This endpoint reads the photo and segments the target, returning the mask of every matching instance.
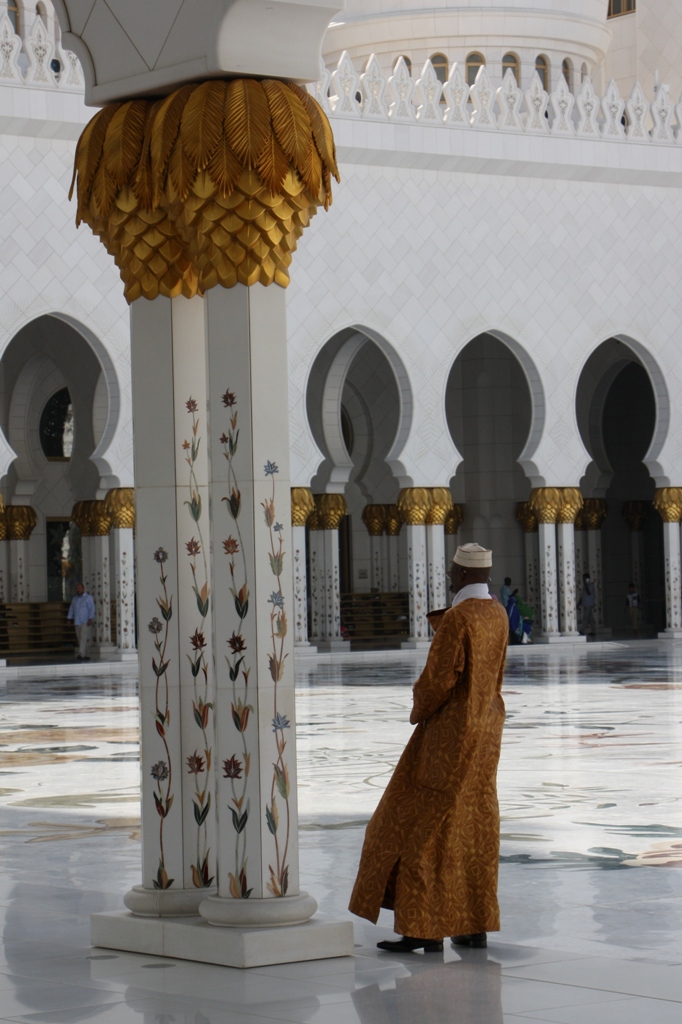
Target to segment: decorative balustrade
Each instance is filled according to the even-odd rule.
[[[322,64],[320,81],[308,87],[327,113],[335,117],[449,128],[472,129],[645,144],[682,145],[682,99],[674,107],[667,86],[661,85],[652,101],[647,99],[640,84],[636,82],[627,100],[621,96],[615,81],[610,82],[603,97],[598,96],[589,77],[585,77],[576,93],[572,93],[562,75],[552,93],[546,92],[537,71],[533,73],[530,86],[525,92],[519,88],[513,70],[507,69],[499,86],[494,86],[487,67],[481,67],[472,86],[467,86],[463,67],[454,62],[446,84],[440,82],[430,60],[426,61],[417,79],[413,79],[403,58],[399,58],[390,77],[385,76],[375,55],[369,58],[364,73],[358,73],[348,53],[344,51],[335,70],[330,71]]]
[[[0,16],[0,85],[22,85],[43,89],[54,88],[71,92],[82,92],[84,88],[83,74],[78,58],[73,52],[65,50],[51,38],[41,18],[37,16],[30,31],[23,39],[15,33],[6,11]],[[59,61],[59,70],[54,70],[53,61]]]

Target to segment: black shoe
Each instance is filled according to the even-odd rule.
[[[86,662],[88,662],[92,659],[88,656],[84,656],[82,660]]]
[[[434,940],[413,938],[405,936],[400,939],[395,941],[387,940],[377,943],[377,948],[387,951],[401,953],[415,951],[423,948],[425,953],[432,952],[443,952],[443,944],[442,940]]]
[[[487,948],[487,933],[481,933],[468,934],[451,936],[451,941],[454,946],[463,946],[471,948]]]
[[[83,657],[81,655],[77,655],[75,660],[81,662],[79,661],[83,661]]]

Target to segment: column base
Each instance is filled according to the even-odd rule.
[[[678,640],[682,639],[682,631],[678,630],[670,630],[666,629],[665,631],[662,631],[657,634],[658,639],[667,640]]]
[[[318,640],[316,642],[318,652],[335,652],[350,651],[350,643],[339,638],[332,638],[334,639]]]
[[[108,661],[115,660],[115,656],[117,652],[115,645],[109,643],[107,644],[98,645],[93,648],[100,661]]]
[[[401,650],[428,650],[431,645],[431,639],[423,639],[409,638],[409,639],[401,643]]]
[[[177,889],[157,890],[138,885],[124,895],[124,904],[133,915],[148,918],[172,918],[198,915],[200,904],[209,896],[214,896],[217,891],[215,887],[208,889]]]
[[[310,920],[318,909],[317,901],[305,891],[296,895],[277,898],[239,900],[224,898],[211,894],[199,905],[199,913],[209,924],[220,927],[250,928],[287,926],[303,924]]]
[[[318,647],[308,642],[303,643],[294,643],[294,657],[295,659],[308,657],[317,655],[318,651]]]
[[[136,650],[130,651],[122,651],[116,648],[113,652],[110,660],[121,662],[133,662],[138,660],[138,653]]]
[[[304,924],[266,928],[251,928],[213,927],[200,917],[154,919],[137,917],[128,912],[95,914],[91,918],[91,942],[93,946],[195,961],[238,968],[246,968],[354,955],[353,925],[351,921],[328,921],[322,918],[313,919]]]
[[[579,634],[562,634],[558,632],[549,634],[540,634],[533,637],[533,645],[548,645],[582,643],[586,642],[586,636]]]

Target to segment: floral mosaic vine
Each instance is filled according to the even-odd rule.
[[[201,734],[199,746],[186,759],[187,773],[193,777],[194,790],[191,798],[196,828],[196,860],[191,865],[192,884],[197,888],[210,887],[213,881],[209,865],[208,826],[207,821],[211,804],[210,777],[212,758],[212,746],[209,736],[209,727],[214,706],[209,700],[209,667],[206,655],[205,625],[210,606],[210,595],[207,557],[201,528],[202,504],[196,468],[201,442],[199,431],[198,404],[191,396],[186,403],[186,409],[192,419],[191,438],[183,441],[182,446],[188,468],[188,483],[189,499],[184,502],[196,532],[185,545],[192,575],[192,586],[200,621],[190,638],[191,652],[187,654],[193,679],[193,718]]]
[[[246,795],[250,766],[250,754],[247,737],[249,718],[254,709],[248,702],[248,693],[250,669],[247,658],[247,645],[242,634],[242,626],[249,613],[248,566],[239,522],[241,511],[241,494],[233,463],[238,449],[239,434],[237,400],[233,392],[227,389],[222,398],[223,404],[229,411],[229,431],[221,435],[220,441],[228,467],[228,496],[222,497],[234,526],[236,538],[231,533],[223,543],[224,553],[228,556],[231,581],[230,590],[239,624],[239,631],[233,630],[228,643],[231,653],[226,659],[232,686],[231,712],[233,725],[239,736],[239,750],[223,761],[223,776],[230,781],[232,795],[230,807],[232,825],[235,833],[233,870],[228,873],[230,895],[234,898],[245,899],[251,895],[247,874],[248,864],[246,827],[250,813],[250,801]]]
[[[267,599],[270,606],[270,624],[272,649],[268,656],[270,674],[274,684],[274,702],[272,727],[276,742],[277,757],[274,763],[269,806],[266,803],[266,822],[275,842],[275,865],[269,864],[270,878],[266,886],[273,896],[286,896],[289,884],[289,871],[288,858],[291,822],[290,803],[290,779],[288,767],[284,756],[287,743],[284,732],[291,727],[288,718],[278,710],[278,684],[283,677],[285,660],[284,641],[287,634],[287,619],[281,582],[285,555],[282,536],[283,526],[276,520],[275,493],[275,477],[279,470],[275,463],[268,461],[264,468],[265,476],[271,478],[272,486],[271,497],[262,503],[266,527],[269,531],[270,547],[268,554],[271,570],[276,580],[276,587]],[[283,822],[280,818],[278,796],[283,803]]]
[[[159,828],[159,846],[160,856],[156,879],[152,881],[155,889],[169,889],[175,880],[168,877],[165,860],[164,837],[164,825],[173,804],[172,783],[172,764],[167,738],[167,731],[170,725],[169,688],[167,673],[170,662],[166,655],[169,636],[169,625],[173,615],[172,596],[168,592],[164,563],[168,560],[168,553],[160,546],[154,553],[153,557],[160,567],[161,595],[156,598],[163,622],[155,615],[147,626],[152,635],[156,654],[152,659],[152,666],[156,678],[155,693],[155,725],[164,747],[165,757],[152,765],[150,773],[155,784],[153,793],[156,809],[160,819]]]

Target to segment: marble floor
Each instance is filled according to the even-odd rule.
[[[87,921],[93,911],[120,909],[122,893],[139,880],[137,705],[134,678],[123,676],[26,677],[8,680],[0,692],[0,1021],[119,1024],[304,1024],[520,1024],[539,1021],[572,1024],[680,1024],[682,1009],[682,644],[644,641],[637,644],[604,644],[565,650],[535,648],[510,658],[505,685],[508,720],[499,775],[502,834],[500,877],[502,930],[484,950],[394,956],[377,952],[376,939],[391,936],[392,916],[383,911],[378,928],[356,921],[356,957],[257,969],[248,972],[90,948]],[[299,767],[302,877],[326,915],[343,916],[366,824],[409,732],[410,689],[424,656],[406,655],[390,659],[306,660],[298,665]]]

